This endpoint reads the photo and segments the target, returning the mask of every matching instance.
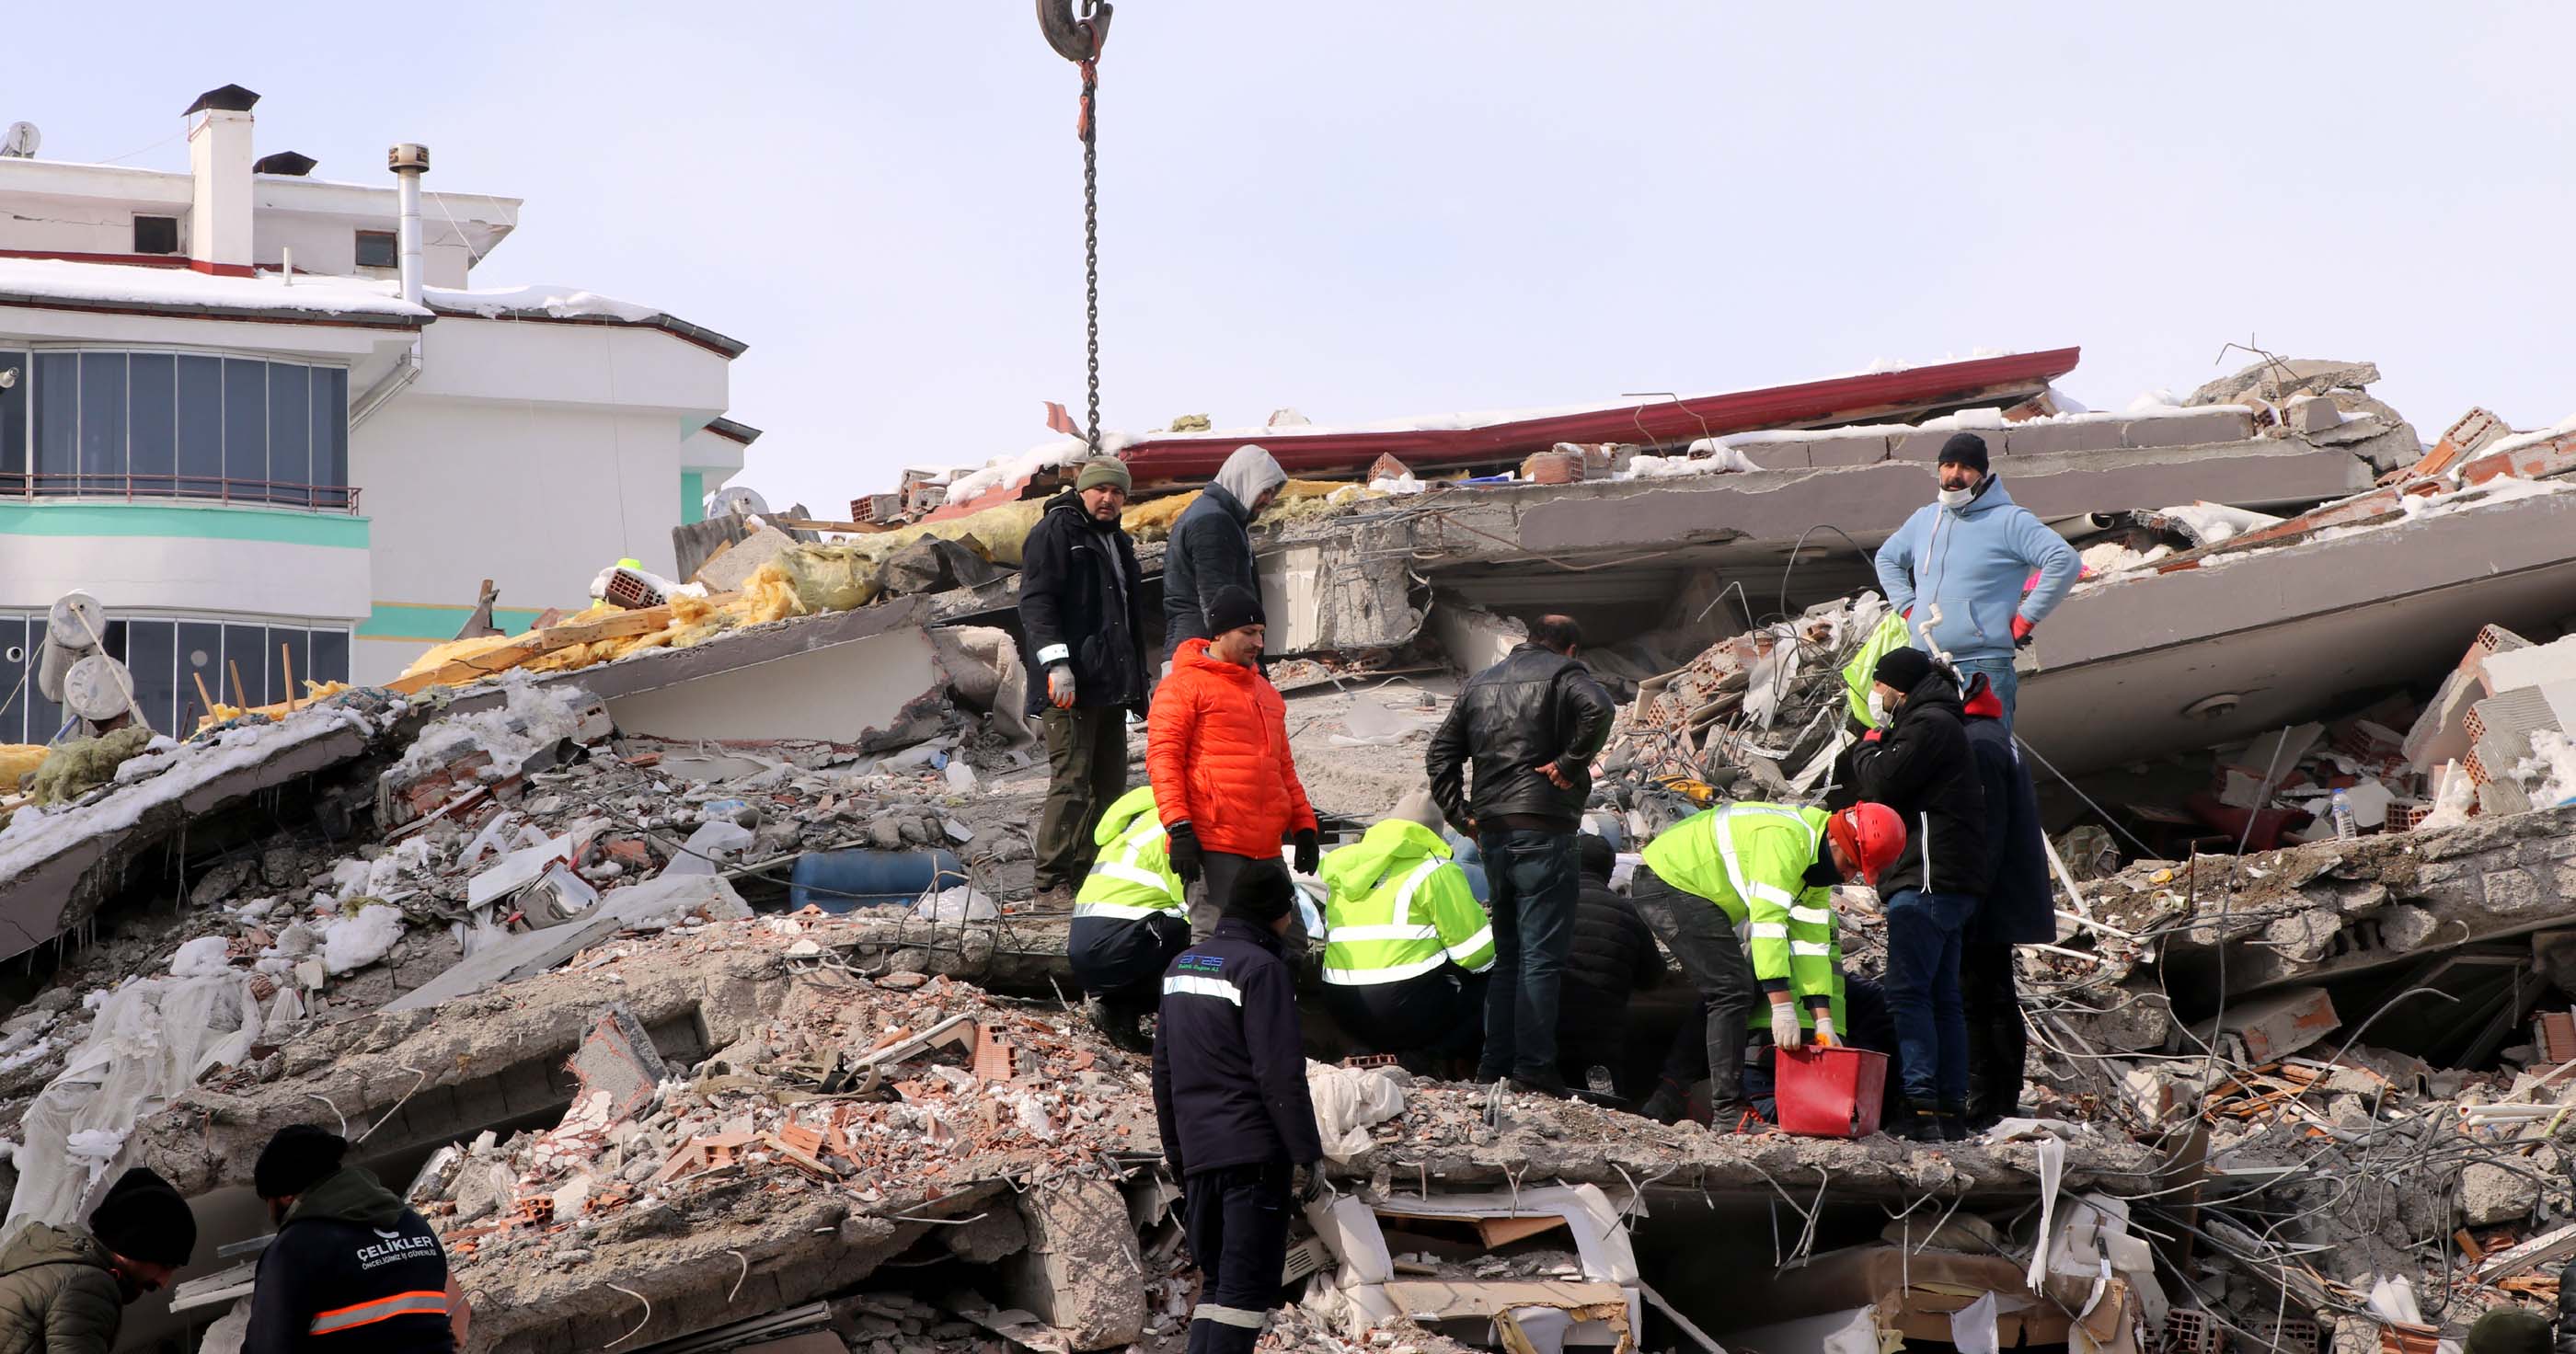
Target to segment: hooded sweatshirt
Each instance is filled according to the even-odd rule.
[[[425,1221],[363,1169],[349,1166],[297,1197],[276,1237],[260,1257],[244,1354],[303,1354],[310,1351],[363,1351],[367,1354],[452,1354],[455,1344],[448,1304],[448,1265],[439,1242]]]
[[[1265,492],[1286,483],[1286,473],[1264,448],[1247,444],[1232,454],[1196,501],[1180,515],[1173,528],[1164,564],[1165,661],[1185,639],[1214,637],[1206,619],[1207,607],[1220,589],[1233,584],[1259,595],[1259,582],[1248,527],[1252,515],[1250,506]]]
[[[121,1327],[123,1296],[107,1248],[84,1230],[32,1222],[0,1254],[0,1354],[109,1354]]]
[[[1957,662],[2011,656],[2016,646],[2011,624],[2017,614],[2037,625],[2062,601],[2079,575],[2083,561],[2073,546],[2011,500],[1998,475],[1989,475],[1970,502],[1954,510],[1935,502],[1917,510],[1875,554],[1875,568],[1883,592],[1897,612],[1913,611],[1907,623],[1915,646]],[[2035,568],[2042,577],[2025,599],[2021,587]]]
[[[1318,873],[1328,888],[1327,943],[1322,976],[1326,984],[1363,985],[1397,982],[1432,973],[1451,963],[1473,974],[1491,968],[1497,955],[1490,923],[1443,836],[1416,822],[1395,817],[1372,826],[1358,843],[1335,850],[1322,859]]]

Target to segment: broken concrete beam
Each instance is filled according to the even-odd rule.
[[[1004,1285],[1008,1301],[1064,1332],[1072,1348],[1089,1350],[1124,1345],[1141,1337],[1145,1314],[1145,1277],[1124,1194],[1111,1181],[1077,1176],[1060,1187],[1018,1194],[1016,1206],[1029,1235],[1028,1247],[1003,1265]]]
[[[672,1074],[630,1008],[619,1002],[603,1013],[570,1059],[569,1069],[579,1084],[578,1095],[608,1094],[607,1116],[610,1123],[629,1118],[653,1098],[661,1082]]]
[[[949,680],[927,631],[910,625],[836,643],[736,664],[608,700],[609,711],[622,732],[680,740],[753,741],[805,739],[871,750],[905,746],[935,732]],[[719,647],[719,642],[669,654],[674,659]]]
[[[1888,459],[1892,437],[1887,431],[1837,430],[1830,435],[1810,435],[1764,440],[1733,440],[1728,444],[1765,470],[1869,465]]]
[[[2343,413],[2334,400],[2324,396],[2307,396],[2292,400],[2286,409],[2285,424],[2293,432],[2304,435],[2323,432],[2343,422]]]
[[[1992,448],[2014,456],[2023,456],[2050,453],[2109,450],[2131,445],[2124,440],[2124,424],[2118,419],[2085,418],[2072,420],[2021,423],[2004,430],[1985,434]],[[2240,440],[2233,437],[2210,440]]]
[[[2308,1047],[2341,1026],[2327,991],[2317,986],[2270,993],[2245,1002],[2231,1002],[2216,1022],[2206,1022],[2195,1031],[2205,1045],[2215,1046],[2222,1037],[2242,1052],[2231,1055],[2247,1066],[2275,1062]]]
[[[430,1010],[458,997],[548,969],[623,929],[661,926],[694,913],[716,921],[749,915],[749,909],[726,881],[713,875],[668,875],[609,892],[589,915],[564,924],[492,940],[426,984],[385,1006],[387,1012]]]
[[[2236,408],[2215,408],[2177,415],[2162,415],[2132,419],[2123,424],[2123,445],[2132,448],[2170,448],[2239,442],[2256,436],[2252,413]]]
[[[777,528],[764,524],[708,559],[696,572],[693,580],[705,585],[712,593],[738,592],[763,565],[770,563],[795,545],[795,539]]]
[[[2339,388],[2366,388],[2382,379],[2375,363],[2308,359],[2265,359],[2197,388],[2184,402],[2191,406],[2236,403],[2258,400],[2278,404],[2297,393],[2320,393]]]

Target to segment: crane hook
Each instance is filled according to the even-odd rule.
[[[1085,5],[1088,17],[1078,20],[1074,17],[1072,0],[1036,0],[1037,13],[1042,32],[1051,48],[1064,59],[1080,63],[1095,62],[1104,47],[1113,9],[1105,0]]]

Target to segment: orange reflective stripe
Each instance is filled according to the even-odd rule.
[[[444,1317],[448,1311],[448,1299],[444,1290],[423,1290],[403,1293],[317,1314],[310,1325],[310,1333],[319,1335],[357,1327],[404,1315],[435,1314]]]

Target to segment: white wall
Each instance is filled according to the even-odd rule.
[[[370,612],[371,562],[368,550],[280,542],[168,536],[55,536],[0,533],[0,579],[7,580],[0,606],[40,611],[66,592],[79,588],[96,596],[112,615],[127,610],[231,616],[255,615],[333,625],[352,625]]]
[[[607,405],[664,410],[689,418],[692,431],[726,410],[728,362],[723,356],[659,330],[644,327],[475,318],[443,314],[424,331],[424,371],[413,389],[418,395],[561,404]]]

